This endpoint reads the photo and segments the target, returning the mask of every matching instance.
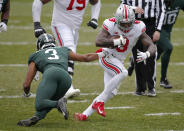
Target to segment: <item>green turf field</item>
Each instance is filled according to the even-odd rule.
[[[69,121],[64,120],[63,116],[55,109],[50,112],[45,119],[41,121],[36,125],[32,127],[18,127],[16,124],[19,120],[28,118],[34,115],[34,98],[22,98],[21,96],[23,93],[22,86],[27,69],[27,60],[29,55],[36,50],[36,40],[33,33],[32,11],[32,0],[11,0],[11,12],[8,27],[8,31],[4,33],[0,33],[0,131],[23,131],[27,130],[34,131],[101,131],[184,131],[184,76],[183,78],[184,70],[184,45],[183,41],[184,27],[184,13],[180,11],[180,14],[172,34],[172,40],[174,47],[168,72],[168,77],[174,88],[170,90],[163,89],[159,86],[160,74],[160,61],[158,61],[157,70],[157,84],[156,88],[157,92],[157,96],[152,98],[145,96],[138,97],[132,94],[135,90],[134,73],[132,77],[128,77],[123,81],[119,90],[119,94],[105,104],[105,108],[119,108],[121,109],[106,109],[107,116],[104,118],[95,113],[85,122],[74,121],[73,114],[76,112],[81,112],[87,108],[92,101],[103,89],[103,69],[97,64],[97,61],[93,64],[76,63],[75,70],[75,75],[73,81],[75,88],[79,88],[83,94],[68,101],[68,109],[70,113]],[[97,48],[94,45],[95,38],[100,29],[94,30],[86,26],[86,24],[90,18],[90,6],[88,6],[84,16],[84,20],[80,32],[78,51],[80,53],[95,52]],[[109,17],[112,17],[119,4],[119,0],[102,0],[101,14],[99,20],[99,27],[101,27],[103,20]],[[41,21],[43,27],[47,29],[47,32],[51,33],[50,26],[53,2],[44,6]],[[35,94],[38,83],[34,81],[32,84],[31,92]],[[126,68],[129,65],[125,64]],[[124,62],[127,63],[128,59]]]

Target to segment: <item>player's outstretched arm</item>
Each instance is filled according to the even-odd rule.
[[[69,55],[69,59],[74,61],[87,62],[88,62],[96,60],[100,57],[103,57],[107,54],[103,53],[105,52],[95,53],[81,54],[75,53],[71,51],[70,51]]]
[[[35,75],[37,70],[36,67],[35,63],[33,62],[32,61],[29,65],[27,73],[26,78],[23,84],[23,89],[25,94],[29,94],[30,90],[31,83]]]

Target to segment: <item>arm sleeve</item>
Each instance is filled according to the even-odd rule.
[[[157,12],[156,17],[156,30],[161,31],[161,29],[163,24],[165,12],[165,6],[163,0],[157,0],[156,4],[157,2],[156,7]]]
[[[33,22],[40,22],[41,12],[43,4],[40,0],[34,0],[33,4],[32,5],[32,12]]]
[[[98,20],[100,12],[101,6],[101,1],[99,0],[98,1],[95,5],[92,5],[91,10],[91,19],[95,19]]]

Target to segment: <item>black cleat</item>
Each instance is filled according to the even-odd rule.
[[[147,95],[151,97],[152,97],[156,96],[156,92],[154,87],[153,89],[150,90],[149,88],[148,93]]]
[[[130,64],[128,68],[128,76],[131,76],[133,72],[134,68],[134,61],[133,56],[130,56],[129,59]]]
[[[34,116],[30,118],[25,120],[21,120],[16,124],[19,126],[24,126],[28,127],[36,124],[39,120],[40,119],[36,116]]]
[[[57,106],[58,111],[62,113],[64,116],[65,120],[67,120],[69,116],[69,112],[68,114],[66,103],[67,105],[67,100],[64,96],[62,99],[61,97],[58,101]]]
[[[171,86],[169,82],[165,77],[165,79],[160,81],[160,86],[164,87],[166,89],[171,89],[172,88],[172,84]]]
[[[139,96],[145,96],[146,95],[145,91],[136,91],[134,94],[134,95]]]

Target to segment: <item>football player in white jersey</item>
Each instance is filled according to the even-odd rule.
[[[51,25],[52,31],[58,43],[58,46],[65,46],[69,48],[74,52],[76,53],[76,50],[78,42],[78,38],[79,36],[78,31],[82,22],[84,13],[87,6],[88,2],[92,5],[91,12],[91,19],[88,23],[87,25],[92,27],[92,28],[96,29],[98,25],[97,22],[99,16],[101,5],[101,4],[100,0],[54,0],[54,5],[52,19]],[[35,37],[37,37],[41,34],[45,33],[46,32],[42,27],[40,23],[40,18],[41,14],[42,6],[52,0],[34,0],[32,7],[32,13],[34,25]],[[73,84],[66,94],[67,99],[68,98],[74,96],[76,96],[80,94],[80,90],[78,89],[73,89]],[[73,76],[74,64],[73,60],[68,62],[69,66],[68,71],[71,77]]]
[[[104,110],[104,103],[105,103],[114,96],[116,95],[121,82],[122,81],[126,78],[128,73],[124,66],[124,60],[133,47],[136,43],[138,39],[140,39],[144,45],[148,47],[147,51],[143,52],[137,51],[137,62],[142,62],[151,56],[156,52],[156,47],[153,43],[149,36],[145,33],[146,28],[144,22],[135,20],[135,15],[133,10],[130,6],[124,5],[120,5],[117,10],[115,14],[115,18],[106,19],[103,24],[101,32],[98,35],[96,39],[96,46],[100,47],[104,47],[97,51],[101,51],[103,52],[107,55],[106,56],[99,59],[100,66],[104,69],[104,89],[102,93],[94,99],[91,105],[82,113],[75,113],[74,115],[75,119],[83,121],[87,119],[95,110],[98,114],[105,117],[106,115],[105,111]]]
[[[7,25],[9,16],[10,8],[10,0],[0,0],[0,11],[1,17],[0,28],[0,32],[6,32],[7,30]]]

